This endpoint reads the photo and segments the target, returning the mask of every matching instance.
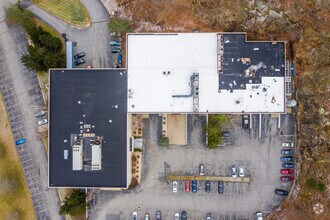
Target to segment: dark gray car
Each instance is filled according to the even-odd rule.
[[[283,190],[279,189],[275,189],[275,194],[278,195],[283,196],[287,196],[288,195],[288,191]]]
[[[281,154],[284,155],[292,155],[293,154],[293,150],[291,149],[283,149],[282,151],[281,149]]]
[[[182,211],[181,214],[181,220],[187,220],[187,212],[186,211]]]
[[[249,121],[250,123],[250,119],[249,115],[243,115],[242,118],[242,125],[243,129],[249,129],[250,124]]]
[[[211,182],[208,180],[206,180],[205,183],[205,190],[206,192],[210,192]]]
[[[82,52],[77,54],[74,56],[74,59],[78,59],[81,58],[85,56],[85,54],[86,53]]]
[[[218,181],[218,192],[219,194],[223,194],[224,190],[224,182],[222,181]]]
[[[82,58],[79,59],[75,61],[76,65],[80,65],[85,63],[86,61]]]

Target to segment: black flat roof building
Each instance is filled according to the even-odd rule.
[[[127,186],[127,117],[127,79],[126,70],[120,69],[113,70],[111,69],[68,69],[66,70],[50,70],[50,118],[49,143],[49,183],[50,187],[111,187],[126,188]],[[96,156],[96,161],[101,160],[101,169],[92,169],[93,160],[92,157],[92,145],[96,145],[100,146],[101,157]],[[73,146],[82,145],[80,154],[73,155]],[[74,170],[74,164],[78,166],[78,170]],[[81,166],[79,169],[79,162]]]

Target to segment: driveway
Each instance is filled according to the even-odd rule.
[[[228,128],[232,145],[212,150],[206,149],[202,144],[185,146],[172,146],[168,148],[162,148],[157,145],[161,120],[158,116],[154,116],[144,124],[144,135],[146,146],[143,153],[142,174],[142,181],[139,190],[119,192],[107,192],[101,191],[97,204],[94,208],[93,219],[129,219],[132,212],[137,211],[140,219],[145,213],[150,213],[153,218],[157,210],[161,211],[164,219],[172,219],[175,212],[187,211],[189,218],[194,219],[203,219],[207,213],[211,212],[213,219],[253,219],[257,211],[261,211],[267,215],[282,202],[284,198],[274,195],[274,188],[290,189],[291,183],[283,183],[279,181],[281,165],[280,159],[281,141],[288,141],[288,136],[282,132],[293,122],[282,118],[282,122],[288,121],[282,124],[282,128],[278,130],[278,120],[267,115],[262,115],[263,135],[261,139],[255,136],[258,131],[258,125],[251,130],[242,130],[240,116],[234,116],[235,120]],[[219,175],[230,176],[230,166],[243,164],[245,168],[245,175],[252,177],[251,184],[237,183],[225,183],[224,194],[218,194],[216,182],[211,183],[211,193],[205,192],[205,182],[198,181],[198,193],[184,192],[184,181],[178,181],[179,186],[178,193],[172,193],[172,183],[164,181],[165,167],[170,167],[171,172],[178,174],[198,175],[198,166],[201,162],[205,167],[205,175]],[[253,119],[254,123],[258,124],[259,116],[254,114]],[[201,123],[197,123],[198,129],[202,129]],[[197,137],[193,137],[203,139],[202,134]],[[195,140],[189,143],[201,143]],[[202,133],[194,131],[195,127],[191,132]],[[192,138],[191,133],[187,136]],[[188,120],[193,118],[188,116]]]
[[[85,6],[89,13],[91,18],[91,27],[84,29],[79,29],[70,25],[69,25],[56,17],[49,14],[37,6],[33,4],[29,3],[24,4],[32,13],[45,22],[51,26],[61,34],[63,33],[67,34],[67,37],[69,41],[77,42],[77,45],[74,49],[74,53],[85,52],[86,56],[85,57],[86,63],[78,67],[85,67],[91,65],[95,68],[111,68],[112,64],[110,58],[111,54],[109,45],[110,35],[108,29],[108,23],[109,17],[107,11],[99,0],[80,0]]]
[[[0,22],[0,90],[3,95],[13,133],[15,139],[26,138],[28,143],[16,147],[20,158],[26,181],[32,200],[37,219],[64,219],[58,213],[60,203],[57,190],[48,188],[48,171],[47,158],[44,146],[38,131],[37,121],[33,114],[36,110],[44,108],[43,100],[37,78],[34,72],[29,71],[20,63],[20,56],[27,51],[27,37],[25,32],[18,26],[8,27],[5,22]],[[4,12],[3,8],[10,3],[15,3],[15,0],[0,1],[0,20],[4,21]]]

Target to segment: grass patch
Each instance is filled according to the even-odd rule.
[[[40,71],[36,72],[36,74],[38,78],[40,87],[41,87],[41,89],[43,97],[45,103],[47,108],[48,108],[48,88],[49,84],[48,86],[49,81],[48,77],[48,73],[43,71]]]
[[[117,33],[126,33],[131,32],[131,28],[129,23],[126,20],[118,18],[111,18],[108,25],[110,32]]]
[[[28,189],[26,185],[25,180],[16,149],[10,125],[3,102],[1,94],[0,95],[0,164],[0,219],[35,219],[35,215],[30,196]]]
[[[87,10],[82,3],[78,0],[32,0],[33,3],[55,16],[68,23],[74,26],[81,28],[89,27],[91,22],[90,17]]]

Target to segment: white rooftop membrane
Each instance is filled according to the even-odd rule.
[[[284,77],[262,77],[262,84],[247,84],[245,90],[233,90],[232,94],[229,90],[222,90],[219,94],[219,75],[217,71],[217,37],[216,33],[181,33],[179,34],[129,34],[127,40],[127,49],[128,89],[129,93],[128,100],[128,112],[133,113],[159,113],[163,112],[176,113],[189,113],[193,112],[193,97],[183,98],[176,98],[171,96],[176,95],[188,95],[191,93],[190,80],[191,75],[195,72],[199,72],[199,112],[221,113],[222,112],[234,113],[249,112],[284,112]]]

